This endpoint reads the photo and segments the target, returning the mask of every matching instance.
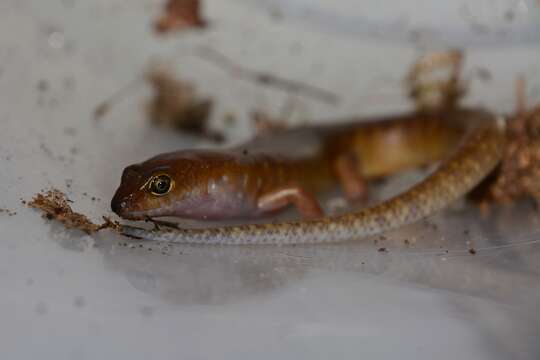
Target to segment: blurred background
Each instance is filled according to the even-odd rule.
[[[540,3],[535,0],[449,1],[403,0],[383,5],[380,1],[262,0],[209,0],[201,2],[200,18],[178,23],[164,17],[165,2],[154,0],[1,0],[0,5],[0,205],[0,346],[3,357],[11,359],[175,358],[296,359],[358,358],[465,359],[537,359],[540,355],[537,337],[540,327],[540,253],[537,212],[528,202],[509,209],[501,208],[484,217],[475,208],[461,204],[423,222],[360,243],[331,246],[259,247],[204,247],[155,244],[132,247],[112,232],[88,236],[42,219],[39,214],[20,203],[45,188],[56,187],[68,194],[74,208],[99,221],[102,215],[110,215],[109,203],[125,166],[166,151],[192,147],[224,146],[246,140],[258,130],[253,113],[286,120],[291,125],[323,122],[331,119],[401,112],[411,108],[403,81],[412,63],[425,52],[460,47],[466,56],[463,76],[470,81],[466,102],[500,112],[513,112],[516,103],[514,80],[521,74],[526,80],[526,92],[531,105],[540,102]],[[208,129],[226,140],[217,146],[210,138],[183,134],[149,120],[156,89],[157,68],[190,86],[189,95],[212,101]],[[309,85],[314,91],[292,92],[250,81],[240,69],[251,69]],[[406,187],[420,175],[406,174],[377,188],[377,196],[384,197]],[[468,253],[473,245],[477,255]]]

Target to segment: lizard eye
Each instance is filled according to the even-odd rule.
[[[173,184],[173,180],[168,175],[162,174],[153,177],[150,181],[148,187],[152,194],[158,196],[162,196],[168,193],[172,190]]]

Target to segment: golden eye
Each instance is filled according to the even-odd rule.
[[[153,177],[150,181],[148,187],[152,194],[158,196],[162,196],[168,193],[172,190],[173,185],[173,181],[168,175],[162,174]]]

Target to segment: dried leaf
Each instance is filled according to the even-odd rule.
[[[159,33],[167,33],[173,31],[179,31],[191,28],[202,28],[206,27],[207,23],[201,16],[201,5],[199,0],[170,0],[165,4],[164,14],[155,22],[155,30]]]
[[[154,95],[148,106],[148,114],[150,119],[155,125],[164,126],[191,133],[196,135],[205,137],[214,141],[222,141],[224,137],[220,134],[212,131],[208,128],[208,119],[213,107],[213,103],[211,99],[199,98],[196,93],[195,87],[190,83],[175,78],[169,70],[162,66],[155,66],[147,73],[147,79],[154,89]]]

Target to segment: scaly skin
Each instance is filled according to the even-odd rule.
[[[436,114],[418,113],[366,122],[314,127],[303,127],[272,133],[232,149],[218,150],[185,150],[161,154],[139,164],[131,165],[124,170],[121,183],[111,202],[112,210],[123,218],[135,220],[168,216],[201,220],[211,219],[215,220],[255,218],[271,214],[289,204],[295,204],[303,217],[322,217],[315,195],[339,182],[349,200],[360,200],[366,193],[365,181],[395,173],[401,170],[431,163],[446,157],[449,150],[454,148],[462,136],[469,118],[481,113],[465,110]],[[158,175],[166,175],[174,184],[166,194],[157,195],[150,190],[152,181]]]
[[[265,224],[253,224],[202,229],[173,229],[147,230],[127,225],[122,225],[122,232],[127,235],[144,239],[180,243],[232,245],[251,244],[271,244],[278,245],[287,244],[326,243],[356,240],[415,222],[444,208],[468,192],[490,173],[500,161],[505,143],[504,120],[481,111],[466,111],[455,113],[444,121],[454,121],[461,124],[464,133],[461,144],[450,157],[440,165],[438,169],[422,181],[403,193],[372,207],[344,215],[313,220],[304,220]],[[416,154],[426,152],[426,147],[410,152]],[[431,143],[426,139],[416,139],[425,145]],[[377,159],[366,160],[364,163],[376,163]],[[403,167],[393,165],[384,170]],[[419,145],[412,141],[410,146]],[[342,139],[341,144],[348,143]]]

